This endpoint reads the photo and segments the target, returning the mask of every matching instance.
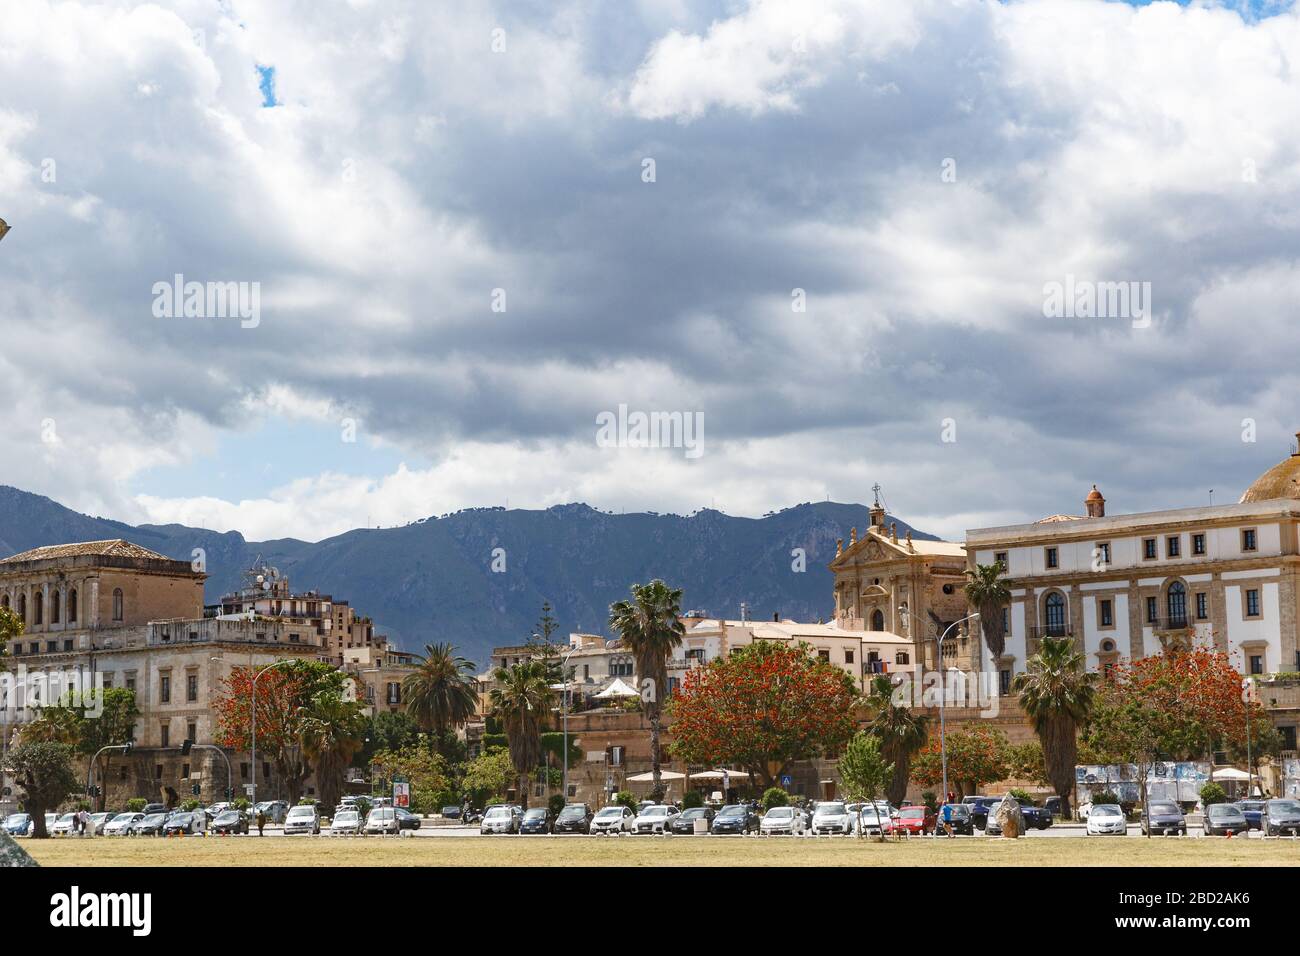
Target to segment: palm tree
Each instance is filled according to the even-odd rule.
[[[455,647],[448,643],[426,644],[424,659],[416,670],[404,679],[402,688],[406,711],[440,746],[446,734],[451,728],[464,724],[477,711],[478,701],[473,675],[474,667],[473,663],[457,655]]]
[[[616,602],[610,606],[609,625],[633,655],[640,685],[643,711],[651,726],[652,791],[654,800],[662,799],[660,736],[663,691],[667,686],[667,662],[674,649],[682,643],[685,628],[680,619],[682,590],[669,588],[660,578],[646,584],[634,584],[631,589],[632,600]]]
[[[975,570],[966,570],[969,579],[964,588],[967,599],[977,610],[985,642],[995,662],[1002,656],[1005,646],[1005,636],[1003,610],[1010,600],[1011,594],[1002,577],[1006,569],[1000,562],[990,565],[977,565]]]
[[[1019,695],[1019,702],[1040,740],[1048,779],[1061,801],[1062,818],[1069,818],[1069,793],[1075,781],[1078,728],[1087,721],[1095,702],[1097,674],[1086,672],[1084,655],[1075,650],[1072,639],[1044,637],[1039,652],[1026,662],[1027,672],[1016,676],[1013,688]]]
[[[314,763],[323,803],[327,807],[337,805],[343,786],[347,769],[356,753],[363,747],[368,722],[361,703],[346,700],[336,693],[322,692],[311,701],[300,730],[301,744],[305,757]]]
[[[542,761],[541,730],[553,697],[550,668],[542,660],[530,659],[519,663],[510,668],[499,667],[493,675],[496,686],[490,692],[491,713],[500,720],[505,731],[512,765],[519,780],[519,792],[523,808],[527,810],[528,779]]]
[[[929,717],[915,713],[908,707],[896,705],[893,700],[893,685],[889,676],[881,675],[873,679],[867,701],[874,711],[865,729],[879,740],[883,759],[893,765],[892,779],[885,793],[890,803],[898,806],[905,797],[910,775],[910,762],[913,755],[924,747],[928,739]]]

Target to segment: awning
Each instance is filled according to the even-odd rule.
[[[633,783],[652,783],[654,779],[653,772],[644,772],[626,778],[626,782]],[[661,781],[677,781],[685,779],[685,775],[679,772],[666,770],[662,770],[660,774]]]
[[[748,772],[741,770],[728,770],[716,769],[691,773],[690,775],[692,780],[722,780],[726,776],[732,779],[743,777],[748,777]]]
[[[624,682],[620,678],[616,678],[609,687],[594,696],[598,699],[640,697],[639,692]]]
[[[1252,779],[1259,779],[1258,774],[1252,775],[1233,767],[1226,767],[1213,771],[1211,779],[1216,780],[1239,781],[1246,781]]]

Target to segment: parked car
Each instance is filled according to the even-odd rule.
[[[1261,829],[1261,822],[1266,800],[1238,800],[1235,805],[1240,809],[1247,820],[1250,829]]]
[[[760,833],[771,835],[777,834],[796,835],[803,835],[806,831],[805,817],[801,811],[794,807],[772,807],[762,818],[760,824]]]
[[[1261,821],[1261,828],[1266,836],[1275,836],[1285,834],[1300,835],[1300,802],[1293,799],[1271,799],[1266,802]]]
[[[89,826],[91,834],[95,836],[103,835],[105,826],[117,814],[114,812],[99,812],[91,814]]]
[[[532,807],[525,812],[520,822],[519,829],[519,834],[530,834],[534,835],[550,833],[554,818],[550,811],[547,807]]]
[[[620,805],[611,805],[603,808],[595,814],[591,821],[589,830],[591,834],[620,834],[631,831],[634,815],[630,808]]]
[[[998,802],[1001,798],[975,795],[964,797],[961,802],[970,808],[973,825],[979,829],[985,829],[990,808]]]
[[[462,813],[462,807],[451,805],[441,807],[440,814],[444,819],[461,821]]]
[[[1026,828],[1032,828],[1043,830],[1050,828],[1053,824],[1053,813],[1044,807],[1039,807],[1029,801],[1019,800]]]
[[[154,802],[145,805],[143,812],[146,816],[158,813],[167,813],[167,808],[164,803]]]
[[[972,808],[967,804],[949,804],[949,809],[950,823],[954,834],[962,834],[973,836],[975,831]],[[940,807],[936,815],[936,834],[944,829],[942,825],[944,807]]]
[[[1221,835],[1230,836],[1240,833],[1246,833],[1249,829],[1249,825],[1241,809],[1234,804],[1220,803],[1206,807],[1203,828],[1206,835],[1211,836]]]
[[[837,801],[824,801],[817,804],[813,814],[811,830],[815,834],[836,834],[847,835],[853,832],[853,817],[844,803]]]
[[[331,820],[330,835],[360,835],[363,828],[363,822],[359,811],[354,808],[344,808],[337,811]]]
[[[594,815],[592,809],[587,804],[569,804],[564,807],[557,816],[552,826],[552,833],[589,833],[590,824]]]
[[[711,830],[712,834],[745,834],[757,831],[760,825],[759,817],[748,804],[735,804],[724,806],[716,813],[712,823]]]
[[[9,836],[29,836],[33,827],[33,821],[31,815],[26,813],[13,813],[5,818],[4,827]]]
[[[1142,835],[1165,835],[1170,834],[1187,835],[1187,824],[1180,807],[1172,801],[1164,801],[1149,801],[1145,810],[1142,814],[1140,824]]]
[[[502,833],[513,834],[518,833],[523,814],[517,806],[500,804],[488,808],[480,825],[480,833],[484,835],[492,833]]]
[[[250,814],[255,821],[258,811],[264,813],[268,823],[282,823],[286,820],[289,810],[287,802],[282,800],[260,801]]]
[[[214,819],[228,810],[232,809],[231,803],[223,801],[215,803],[205,808],[209,819]]]
[[[418,815],[404,808],[395,808],[398,822],[399,830],[417,830],[421,828],[422,824],[422,818]]]
[[[248,834],[250,829],[248,815],[244,811],[233,809],[228,809],[215,815],[211,823],[211,828],[214,833],[221,834],[243,833]]]
[[[149,814],[142,814],[140,819],[129,827],[129,834],[137,836],[158,836],[162,834],[162,830],[167,820],[167,814],[162,811]]]
[[[133,826],[145,817],[144,813],[127,811],[115,815],[104,827],[104,836],[125,836],[130,834]]]
[[[172,815],[163,825],[163,835],[168,836],[178,835],[195,834],[203,832],[206,819],[201,811],[183,812]]]
[[[695,822],[702,819],[705,823],[705,831],[709,832],[716,812],[710,807],[693,807],[685,810],[673,817],[668,826],[669,832],[675,835],[692,835],[695,831]]]
[[[1087,822],[1085,831],[1086,835],[1100,835],[1107,834],[1124,836],[1127,832],[1127,820],[1121,806],[1113,804],[1099,804],[1092,807]]]
[[[897,825],[900,830],[909,834],[923,835],[934,832],[937,819],[936,813],[923,806],[907,806],[900,809]]]
[[[68,836],[72,831],[74,822],[77,816],[76,812],[70,812],[58,816],[52,828],[47,825],[47,831],[52,836]]]
[[[893,832],[894,821],[888,812],[879,804],[851,804],[846,807],[851,816],[852,826],[852,832],[874,835],[889,834]]]
[[[396,834],[400,832],[400,822],[393,807],[374,807],[367,815],[364,827],[364,834]]]
[[[283,833],[289,835],[304,833],[309,834],[320,834],[320,815],[317,807],[313,804],[300,804],[291,808],[284,820]]]
[[[664,804],[654,804],[643,808],[633,821],[632,832],[636,834],[642,834],[665,833],[670,822],[679,812],[675,806]]]

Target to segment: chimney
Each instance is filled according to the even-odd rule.
[[[1094,483],[1092,489],[1085,499],[1085,506],[1087,517],[1105,517],[1105,500]]]
[[[779,623],[780,619],[780,611],[773,613],[773,623]]]
[[[857,531],[856,527],[851,528],[850,541],[850,547],[856,544],[857,540]]]
[[[890,526],[890,534],[891,540],[894,544],[898,544],[897,531],[897,523],[893,522]]]

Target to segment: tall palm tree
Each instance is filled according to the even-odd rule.
[[[1048,778],[1061,801],[1062,818],[1069,816],[1069,795],[1074,784],[1078,729],[1090,716],[1095,702],[1097,674],[1086,672],[1084,655],[1075,650],[1072,639],[1044,637],[1039,652],[1026,662],[1027,672],[1017,676],[1013,684],[1021,705],[1040,739]]]
[[[1002,577],[1006,568],[998,562],[992,565],[977,565],[975,569],[965,571],[969,579],[964,587],[966,597],[979,613],[980,623],[985,642],[995,662],[1002,656],[1005,648],[1005,634],[1003,616],[1003,608],[1010,602],[1011,594]]]
[[[527,810],[529,777],[542,761],[541,731],[552,701],[551,671],[543,660],[529,659],[508,668],[498,667],[493,675],[496,686],[490,692],[490,703],[492,714],[500,720],[505,731],[512,765],[518,778],[521,804]]]
[[[670,588],[659,578],[647,584],[634,584],[631,589],[632,600],[616,602],[610,606],[609,625],[633,655],[641,689],[642,709],[651,726],[652,791],[655,800],[662,799],[660,744],[660,726],[663,702],[667,685],[667,662],[675,648],[682,643],[685,628],[680,619],[682,590]]]
[[[478,701],[473,674],[474,664],[456,654],[456,648],[448,643],[426,644],[424,659],[415,671],[404,679],[402,689],[406,712],[440,745],[447,732],[452,728],[464,724],[477,711]]]
[[[880,741],[881,757],[893,766],[893,774],[886,792],[889,802],[895,805],[901,804],[908,786],[912,756],[924,747],[928,739],[929,720],[927,716],[914,713],[909,707],[895,705],[893,698],[893,684],[887,674],[873,678],[867,701],[873,712],[865,729]]]
[[[321,692],[312,700],[303,719],[300,731],[301,742],[304,754],[315,766],[322,802],[326,806],[336,806],[344,784],[347,769],[356,753],[363,747],[368,722],[361,703],[346,700],[337,693]]]

